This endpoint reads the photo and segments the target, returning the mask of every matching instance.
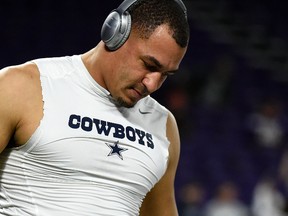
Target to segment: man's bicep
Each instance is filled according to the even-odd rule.
[[[12,131],[10,129],[8,125],[9,125],[9,124],[3,115],[0,113],[0,154],[3,151],[8,144],[10,139],[12,135]],[[0,111],[1,112],[1,108]]]
[[[140,213],[141,216],[163,216],[161,215],[170,216],[177,216],[178,214],[175,198],[174,183],[177,168],[179,159],[180,147],[180,141],[178,129],[176,122],[172,114],[170,114],[168,119],[167,126],[167,136],[170,142],[168,167],[164,175],[156,185],[152,189],[147,195],[144,200]]]
[[[13,121],[13,117],[17,114],[13,113],[15,109],[15,104],[13,104],[13,96],[11,93],[11,87],[12,83],[10,83],[10,79],[9,70],[7,69],[4,69],[0,70],[0,153],[4,150],[12,136],[14,132]]]
[[[140,216],[178,216],[177,208],[175,199],[174,188],[174,178],[172,174],[167,170],[168,171],[162,178],[146,196],[141,207],[140,214]]]

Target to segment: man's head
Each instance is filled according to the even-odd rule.
[[[182,47],[187,46],[189,35],[189,27],[187,24],[187,10],[182,0],[124,0],[119,7],[113,10],[108,16],[103,24],[101,31],[101,37],[109,50],[115,50],[122,46],[126,41],[130,34],[132,26],[139,32],[142,37],[148,38],[157,26],[164,24],[168,24],[174,33],[173,36],[177,43]]]
[[[189,38],[189,26],[183,9],[176,0],[138,0],[127,9],[131,17],[131,30],[124,43],[115,49],[108,48],[105,41],[105,51],[103,50],[103,57],[99,62],[98,67],[102,68],[101,72],[103,81],[102,85],[110,92],[113,98],[117,101],[120,106],[131,107],[135,105],[139,100],[159,89],[169,74],[173,75],[178,69],[180,63],[186,52]]]

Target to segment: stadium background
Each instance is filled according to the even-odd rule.
[[[288,67],[287,48],[287,6],[280,0],[268,1],[252,0],[248,1],[210,0],[184,0],[188,10],[189,22],[191,26],[191,38],[188,51],[183,61],[178,75],[169,79],[154,97],[173,111],[178,121],[182,139],[181,158],[175,184],[180,213],[188,203],[182,190],[187,184],[201,186],[203,193],[198,204],[202,206],[213,199],[219,186],[226,182],[233,183],[238,192],[237,199],[249,208],[252,208],[255,196],[255,187],[267,176],[277,185],[274,189],[281,194],[284,200],[283,211],[285,211],[287,196],[286,156],[288,127],[287,120]],[[104,20],[110,11],[118,6],[121,1],[106,1],[48,0],[2,0],[0,4],[0,53],[0,67],[22,63],[31,59],[42,57],[70,55],[83,53],[96,45],[100,39],[100,30]],[[250,127],[249,123],[254,114],[260,114],[265,104],[273,110],[272,115],[278,127],[264,130],[264,142],[272,142],[266,146],[262,146],[256,136],[262,135],[252,130],[255,126]]]

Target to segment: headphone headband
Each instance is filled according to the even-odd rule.
[[[116,10],[118,13],[122,14],[126,11],[127,11],[128,8],[134,4],[137,0],[124,0],[118,7]]]
[[[122,14],[126,11],[127,11],[128,8],[134,4],[137,0],[124,0],[118,7],[116,10],[118,12],[121,14]],[[182,0],[175,0],[181,8],[183,11],[186,18],[187,20],[187,9],[185,5]]]
[[[175,0],[181,8],[184,13],[186,20],[188,19],[187,13],[187,9],[185,5],[182,0]]]

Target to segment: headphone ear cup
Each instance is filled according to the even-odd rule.
[[[123,18],[122,17],[122,22],[123,30],[121,26],[120,32],[121,30],[120,35],[118,43],[114,46],[114,50],[115,50],[121,47],[127,40],[130,34],[131,30],[131,17],[129,13],[127,11],[127,14],[122,16]]]
[[[130,14],[126,11],[122,16],[116,11],[112,11],[108,16],[104,22],[101,31],[101,36],[102,40],[105,44],[109,50],[115,50],[121,47],[126,41],[129,36],[131,29],[131,18]]]

